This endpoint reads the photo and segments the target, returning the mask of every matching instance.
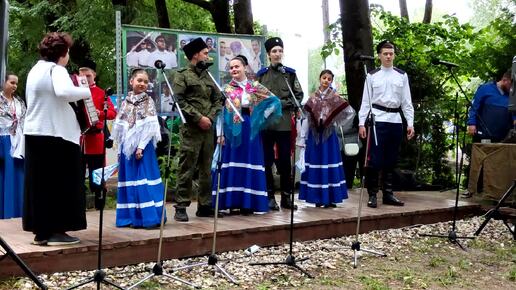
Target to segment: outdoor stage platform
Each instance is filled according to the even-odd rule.
[[[26,263],[35,273],[48,273],[75,270],[95,269],[97,264],[98,211],[87,211],[88,229],[70,233],[81,239],[82,243],[71,246],[55,247],[30,245],[34,235],[22,230],[21,219],[0,220],[0,235]],[[405,203],[404,207],[385,206],[381,204],[381,194],[379,194],[379,208],[371,209],[366,206],[366,193],[364,192],[361,232],[365,232],[452,220],[455,192],[403,192],[398,195]],[[219,219],[217,239],[218,252],[243,249],[255,244],[263,247],[287,243],[289,238],[289,227],[290,213],[289,210],[250,216],[229,216]],[[312,205],[296,201],[300,209],[295,212],[294,239],[298,241],[337,237],[354,234],[356,230],[356,222],[359,194],[359,189],[350,191],[350,197],[344,204],[332,209],[316,208]],[[103,265],[107,267],[156,261],[159,229],[149,229],[115,228],[115,210],[106,210],[105,215],[104,228]],[[190,222],[180,224],[172,219],[173,209],[171,205],[166,206],[168,220],[164,229],[163,259],[197,256],[210,253],[212,244],[213,218],[197,218],[195,214],[196,204],[192,204],[188,211]],[[8,257],[0,258],[0,277],[23,275],[21,269]],[[459,201],[458,218],[481,214],[482,210],[480,205],[469,201]]]

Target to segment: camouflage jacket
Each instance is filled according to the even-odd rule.
[[[194,124],[198,123],[202,116],[206,116],[214,123],[217,115],[222,107],[222,100],[221,95],[206,70],[202,71],[191,64],[189,66],[178,70],[174,77],[173,84],[173,89],[174,93],[177,97],[178,102],[185,116],[187,123]]]
[[[257,74],[258,81],[270,90],[275,95],[281,100],[283,116],[278,121],[267,128],[268,130],[279,131],[290,131],[292,126],[291,119],[292,114],[297,109],[291,98],[290,93],[285,78],[285,76],[298,102],[301,103],[303,96],[303,92],[300,84],[297,78],[295,70],[285,66],[285,75],[276,68],[270,66],[261,69]]]

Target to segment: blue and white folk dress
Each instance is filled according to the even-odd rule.
[[[328,207],[339,203],[348,198],[345,174],[337,135],[335,129],[336,123],[349,122],[353,119],[355,112],[339,95],[329,87],[325,92],[318,91],[312,96],[305,105],[305,109],[310,115],[298,125],[298,138],[295,143],[303,148],[300,158],[303,169],[301,176],[299,198],[309,203],[313,203],[319,206],[324,206]]]
[[[119,161],[118,186],[116,216],[116,227],[123,227],[129,226],[139,228],[139,227],[150,228],[160,225],[164,203],[163,199],[164,193],[164,187],[162,181],[155,151],[156,145],[161,139],[160,129],[153,100],[144,93],[137,95],[130,93],[123,102],[113,125],[112,136],[119,145],[120,156]],[[143,148],[143,156],[140,160],[136,159],[135,153],[138,148]]]
[[[232,80],[224,90],[244,119],[242,123],[227,102],[224,111],[217,124],[217,135],[220,136],[223,122],[225,144],[222,148],[220,180],[220,186],[218,181],[217,166],[212,166],[212,189],[213,205],[215,205],[217,189],[219,185],[219,209],[244,209],[256,212],[265,212],[269,211],[268,202],[263,147],[260,131],[281,116],[281,103],[278,98],[270,93],[267,89],[257,82],[251,82],[247,80],[240,82]],[[214,163],[218,161],[218,156],[214,155]],[[261,94],[261,98],[256,97]]]
[[[12,100],[8,100],[0,91],[0,219],[14,218],[22,216],[23,207],[24,179],[24,146],[23,125],[26,109],[24,102],[20,99],[14,96]]]

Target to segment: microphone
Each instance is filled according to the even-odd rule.
[[[114,94],[114,91],[112,87],[108,87],[105,91],[105,95],[108,96],[110,96]]]
[[[207,69],[215,63],[211,62],[199,61],[198,63],[197,61],[196,67],[200,69],[205,70]]]
[[[454,63],[449,62],[440,60],[439,59],[435,59],[430,62],[434,65],[443,65],[449,67],[447,68],[455,67],[459,67],[459,65]]]
[[[366,55],[360,55],[359,54],[358,59],[362,61],[367,60],[369,60],[374,61],[374,57]]]
[[[154,64],[154,66],[158,69],[163,69],[167,66],[166,65],[162,60],[156,60]]]

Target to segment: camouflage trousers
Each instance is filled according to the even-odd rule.
[[[177,185],[175,199],[177,204],[176,207],[186,207],[190,205],[193,196],[192,185],[192,179],[197,168],[198,169],[199,181],[199,190],[196,194],[199,206],[211,206],[211,167],[212,157],[214,150],[214,134],[213,130],[204,131],[197,126],[187,125],[180,127],[181,146],[179,152],[179,159],[177,177]]]

